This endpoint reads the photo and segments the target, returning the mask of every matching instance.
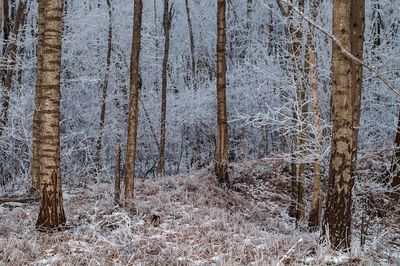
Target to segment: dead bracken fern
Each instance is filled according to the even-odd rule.
[[[296,228],[284,211],[290,203],[287,193],[289,179],[284,174],[284,163],[277,160],[261,160],[231,165],[232,191],[221,190],[207,169],[192,174],[174,176],[151,180],[140,180],[136,181],[135,202],[138,211],[135,216],[113,205],[113,191],[109,184],[97,184],[85,189],[75,188],[71,190],[65,189],[65,203],[68,220],[68,229],[50,234],[37,232],[34,227],[38,206],[30,203],[0,206],[0,265],[279,265],[292,265],[301,264],[316,265],[339,264],[356,260],[360,263],[383,263],[396,265],[399,261],[394,252],[381,246],[389,245],[391,231],[375,232],[375,239],[362,250],[356,246],[350,256],[335,253],[326,245],[319,243],[318,233],[310,233]],[[385,252],[378,255],[379,249]]]

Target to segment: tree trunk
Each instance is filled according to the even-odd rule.
[[[292,179],[291,186],[291,193],[294,203],[289,208],[289,215],[296,218],[299,221],[303,220],[305,215],[305,162],[300,162],[305,155],[306,151],[304,148],[304,144],[306,136],[306,130],[303,125],[306,119],[307,108],[306,101],[306,88],[302,80],[305,68],[301,64],[301,54],[303,34],[301,26],[294,26],[293,19],[294,13],[293,8],[290,4],[287,11],[285,11],[280,1],[276,0],[281,11],[282,15],[288,18],[288,24],[286,32],[289,39],[288,50],[291,56],[291,68],[288,70],[294,73],[294,78],[296,89],[296,97],[300,108],[294,110],[293,115],[293,120],[298,122],[299,126],[297,126],[293,142],[292,152],[294,153],[291,168]],[[298,8],[303,13],[305,4],[304,0],[300,0],[298,3]]]
[[[326,202],[327,204],[324,217],[324,229],[323,236],[329,232],[329,238],[333,248],[341,250],[350,249],[351,237],[351,222],[352,190],[353,185],[352,174],[352,163],[354,147],[352,91],[351,62],[341,51],[337,45],[333,43],[332,50],[332,82],[333,86],[332,95],[332,108],[333,132],[330,164],[328,196]],[[345,49],[351,51],[351,22],[350,17],[351,1],[343,0],[335,0],[333,7],[333,34],[338,38]]]
[[[120,179],[121,173],[120,175],[121,156],[121,149],[119,145],[118,146],[115,150],[116,161],[115,168],[115,190],[114,199],[114,203],[118,205],[120,204],[120,196],[121,192],[120,183]]]
[[[39,43],[43,46],[41,64],[38,66],[42,68],[38,73],[42,75],[37,77],[40,94],[41,110],[39,111],[40,129],[39,138],[40,160],[40,207],[38,219],[36,225],[38,228],[51,229],[58,228],[66,223],[63,205],[61,182],[60,153],[60,85],[61,63],[61,51],[63,23],[62,19],[63,11],[63,0],[46,0],[40,2],[39,10],[44,12],[39,16],[44,16],[44,26],[43,35],[44,39]]]
[[[309,82],[311,90],[312,99],[313,121],[313,125],[315,129],[316,133],[315,137],[316,151],[316,158],[313,164],[313,183],[312,200],[311,207],[308,224],[311,229],[318,228],[320,219],[321,199],[321,180],[321,166],[319,161],[321,154],[319,147],[321,141],[319,136],[319,132],[321,132],[321,114],[320,108],[318,87],[317,60],[317,54],[316,54],[313,36],[314,32],[311,28],[307,36],[306,59],[309,63]],[[317,10],[320,4],[320,0],[313,0],[311,4],[311,18],[315,20],[317,16]]]
[[[16,19],[15,19],[12,31],[3,56],[3,61],[7,68],[5,71],[1,71],[1,78],[4,82],[3,92],[2,99],[2,105],[0,119],[0,136],[2,135],[8,120],[8,113],[12,82],[13,76],[15,69],[16,65],[17,43],[18,35],[18,31],[21,25],[23,27],[25,23],[25,8],[26,0],[21,0],[19,3],[17,13]]]
[[[196,85],[196,72],[195,53],[195,46],[193,32],[191,18],[189,4],[189,0],[185,0],[185,4],[186,8],[187,19],[189,31],[189,35],[191,54],[191,61],[192,79],[192,83],[195,90],[196,90],[197,86]]]
[[[228,129],[226,101],[226,60],[225,56],[226,38],[226,19],[225,15],[226,9],[226,0],[218,0],[217,15],[217,67],[216,71],[217,81],[217,127],[216,150],[216,157],[215,170],[217,178],[220,184],[225,186],[229,186],[228,165]]]
[[[44,32],[46,24],[44,13],[44,4],[41,2],[39,2],[38,9],[39,16],[38,21],[39,24],[38,29],[37,60],[36,77],[35,96],[34,107],[35,107],[33,119],[32,130],[32,176],[31,193],[35,194],[39,192],[40,180],[40,147],[39,143],[40,135],[40,111],[42,106],[41,102],[42,94],[42,87],[43,65],[44,37],[45,39]]]
[[[395,139],[395,146],[394,144],[395,150],[394,155],[391,172],[395,174],[391,183],[392,187],[397,187],[397,189],[400,185],[400,110],[399,112],[399,116],[398,120],[397,131]],[[397,193],[397,198],[400,198],[400,195],[398,194]]]
[[[247,0],[247,7],[246,14],[247,18],[246,25],[247,30],[250,30],[251,28],[251,22],[253,10],[253,0]]]
[[[351,64],[352,99],[353,111],[353,138],[354,142],[353,146],[354,148],[352,162],[353,162],[352,169],[352,174],[354,174],[356,170],[357,156],[358,139],[360,124],[361,100],[362,92],[363,70],[363,66],[352,61]],[[350,14],[351,36],[351,53],[359,59],[363,60],[364,40],[365,18],[365,0],[353,0],[351,6]]]
[[[314,228],[319,226],[320,210],[321,198],[320,193],[321,181],[321,166],[319,160],[321,153],[319,149],[319,146],[321,142],[319,135],[319,132],[321,132],[321,120],[319,98],[318,87],[317,66],[317,62],[315,49],[312,38],[310,33],[309,35],[311,39],[310,40],[309,54],[310,66],[310,83],[312,98],[313,122],[314,128],[317,133],[315,136],[315,143],[317,147],[315,152],[317,157],[313,164],[313,186],[312,201],[309,219],[309,227]]]
[[[139,63],[141,43],[142,10],[143,6],[142,0],[134,0],[134,27],[132,43],[131,66],[130,91],[130,104],[129,109],[128,132],[127,146],[126,151],[125,182],[125,207],[130,211],[134,211],[135,209],[133,201],[135,166],[136,155],[137,133],[137,128],[139,111],[138,108],[139,86]]]
[[[268,33],[268,47],[267,51],[269,56],[272,55],[273,50],[274,46],[273,39],[274,26],[273,15],[273,10],[270,6],[269,16]]]
[[[109,85],[110,71],[111,63],[112,41],[112,8],[110,0],[106,0],[108,9],[109,20],[108,31],[108,44],[106,62],[106,70],[104,82],[102,87],[103,89],[102,93],[101,108],[100,114],[99,133],[100,134],[96,144],[96,166],[98,173],[101,169],[101,158],[102,142],[104,127],[105,120],[106,102],[108,89]]]
[[[383,24],[382,19],[380,14],[380,10],[381,8],[379,2],[377,2],[373,5],[372,20],[372,24],[373,22],[372,29],[372,54],[373,54],[375,58],[379,60],[379,55],[377,55],[375,49],[379,48],[381,44],[381,31],[383,28]]]
[[[171,14],[169,8],[169,0],[164,0],[164,9],[163,22],[165,42],[164,45],[164,53],[162,71],[162,94],[161,115],[160,138],[159,163],[158,168],[158,174],[163,176],[165,168],[165,153],[166,131],[166,123],[167,101],[167,90],[168,72],[167,74],[168,66],[168,62],[170,42],[170,24]]]
[[[8,41],[11,28],[11,22],[9,12],[10,9],[8,0],[3,0],[3,22],[3,43],[7,43],[7,41]],[[5,53],[5,47],[7,46],[3,46],[3,56]]]

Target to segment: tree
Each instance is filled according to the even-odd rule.
[[[4,13],[2,15],[3,19],[2,23],[3,29],[2,27],[3,35],[3,41],[6,42],[8,41],[9,36],[11,28],[11,21],[9,13],[10,9],[9,1],[7,0],[3,0],[2,12]],[[5,52],[5,47],[7,46],[3,46],[3,55]]]
[[[40,137],[40,115],[42,87],[41,82],[43,74],[42,72],[43,68],[42,64],[43,60],[44,41],[45,19],[43,7],[43,4],[39,4],[38,9],[39,16],[38,21],[39,25],[37,47],[37,58],[36,79],[35,94],[34,111],[32,127],[32,174],[31,193],[35,194],[39,192],[40,180],[40,147],[39,143]]]
[[[19,3],[16,16],[10,36],[8,36],[9,40],[4,50],[3,61],[8,69],[0,71],[1,75],[1,79],[4,83],[3,82],[4,88],[2,98],[2,102],[0,118],[0,136],[2,135],[8,120],[8,113],[10,97],[10,93],[12,84],[12,80],[15,69],[16,61],[17,47],[18,31],[21,25],[23,27],[25,23],[25,11],[26,1],[22,0]]]
[[[142,11],[143,7],[142,0],[134,0],[134,27],[132,39],[131,67],[130,90],[129,119],[128,117],[128,135],[126,151],[125,182],[125,206],[129,211],[134,211],[133,195],[134,189],[135,164],[136,160],[137,129],[139,111],[138,109],[139,87],[139,64],[141,44]]]
[[[217,61],[216,68],[217,90],[217,126],[216,149],[215,172],[218,180],[221,185],[229,186],[228,165],[228,128],[226,104],[226,60],[225,56],[226,36],[226,18],[225,14],[226,10],[226,0],[218,0],[217,13]]]
[[[170,43],[170,36],[171,16],[172,14],[169,8],[169,0],[164,0],[163,24],[164,30],[164,39],[165,37],[164,50],[163,62],[162,71],[162,82],[161,115],[160,138],[159,160],[158,171],[159,174],[162,175],[164,174],[165,166],[165,152],[166,130],[166,124],[167,102],[167,90],[168,72],[167,74],[168,66],[168,62]]]
[[[313,120],[313,124],[317,132],[315,136],[316,150],[316,158],[313,164],[313,188],[311,208],[309,218],[308,224],[310,228],[315,228],[319,225],[321,197],[320,195],[321,179],[321,167],[319,159],[321,153],[319,147],[321,141],[318,133],[321,129],[321,115],[319,99],[317,68],[317,56],[315,48],[314,39],[313,35],[315,31],[311,27],[307,35],[306,58],[307,63],[308,61],[309,73],[309,82],[311,90],[312,100]],[[312,0],[311,5],[311,18],[315,21],[317,14],[317,10],[320,4],[320,0]]]
[[[292,198],[296,202],[289,207],[289,215],[294,216],[299,221],[303,220],[305,215],[305,170],[306,164],[302,160],[306,153],[304,146],[306,138],[307,139],[305,125],[307,109],[306,98],[306,85],[303,81],[302,78],[306,71],[307,66],[302,67],[302,48],[303,30],[301,24],[297,25],[294,21],[295,14],[293,6],[289,4],[287,11],[284,8],[280,0],[276,0],[282,15],[288,18],[288,24],[286,28],[286,34],[289,40],[287,48],[291,58],[289,71],[294,74],[294,80],[296,88],[296,99],[298,103],[298,107],[295,107],[293,111],[293,120],[297,122],[296,130],[293,142],[292,152],[294,153],[293,157],[293,161],[291,165],[291,176],[292,174],[291,190]],[[298,3],[298,8],[301,13],[304,13],[305,1],[301,0]],[[307,60],[305,60],[305,64],[308,64]]]
[[[195,46],[193,32],[191,19],[189,3],[189,0],[185,0],[185,4],[187,19],[189,34],[190,47],[191,55],[191,65],[192,79],[192,83],[195,90],[196,88],[196,70],[195,51]]]
[[[350,249],[351,237],[351,221],[352,193],[354,169],[355,164],[353,161],[357,150],[355,138],[356,134],[353,126],[356,125],[355,119],[357,111],[357,101],[358,93],[361,93],[361,86],[359,92],[355,92],[355,88],[352,85],[355,76],[359,77],[354,72],[354,66],[349,58],[343,53],[338,45],[335,42],[332,47],[332,81],[333,85],[332,96],[332,110],[333,130],[329,176],[329,184],[326,208],[324,218],[324,236],[329,232],[329,238],[333,248],[343,250]],[[342,0],[335,0],[333,6],[333,34],[340,42],[344,49],[354,52],[356,48],[351,45],[354,37],[354,29],[355,23],[361,25],[360,21],[355,21],[351,18],[352,12],[356,10],[354,5],[360,5],[361,2]],[[358,19],[364,19],[361,15]]]
[[[352,101],[353,109],[353,138],[354,142],[353,146],[354,148],[352,161],[353,163],[352,169],[352,173],[356,172],[357,152],[358,140],[360,124],[361,106],[361,102],[363,78],[363,66],[353,61],[351,63]],[[350,17],[351,31],[351,53],[356,57],[361,60],[363,60],[364,42],[365,16],[365,0],[352,0],[351,3]]]
[[[39,98],[40,105],[40,109],[38,113],[40,123],[39,136],[39,153],[40,169],[39,173],[40,179],[40,206],[38,219],[36,225],[37,227],[47,229],[58,228],[66,222],[63,206],[61,183],[60,152],[60,85],[61,63],[61,51],[63,28],[63,0],[45,0],[39,2],[39,16],[40,26],[39,45],[41,45],[38,62],[37,86],[40,93],[35,96]]]
[[[112,41],[112,8],[110,0],[106,0],[107,5],[108,9],[109,22],[108,29],[107,48],[106,63],[105,77],[102,86],[102,97],[101,101],[100,120],[99,126],[100,134],[97,140],[96,145],[96,167],[99,172],[101,168],[101,160],[102,140],[104,128],[106,109],[106,102],[109,84],[110,70],[111,63]]]
[[[395,139],[395,150],[392,164],[392,168],[391,171],[394,175],[391,185],[393,186],[391,187],[397,187],[397,189],[400,185],[400,110],[399,112],[399,116],[398,120],[397,131]],[[399,194],[396,198],[400,198]]]

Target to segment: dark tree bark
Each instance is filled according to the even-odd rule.
[[[121,190],[120,183],[120,179],[121,173],[120,175],[121,157],[121,149],[119,145],[115,150],[116,161],[115,168],[115,188],[114,199],[114,203],[118,205],[120,204],[120,198]]]
[[[165,170],[165,153],[166,131],[166,124],[167,102],[167,92],[168,72],[167,74],[168,68],[168,63],[170,43],[170,38],[171,12],[169,8],[169,0],[164,0],[164,9],[163,22],[165,42],[164,45],[164,51],[162,71],[162,82],[161,115],[160,138],[159,162],[158,169],[158,174],[163,175]]]
[[[138,118],[139,112],[138,108],[139,88],[139,64],[141,44],[141,38],[142,16],[143,5],[142,0],[134,0],[134,26],[132,43],[131,64],[130,93],[129,118],[128,121],[128,135],[126,152],[125,179],[125,208],[131,211],[135,211],[133,200],[134,186],[135,169],[136,155],[137,133]]]
[[[3,17],[3,42],[6,43],[8,41],[11,29],[11,21],[9,13],[10,12],[10,8],[9,1],[7,0],[3,0],[3,11],[2,9],[3,15],[2,13]],[[3,56],[5,52],[4,46],[3,49]]]
[[[197,86],[196,85],[196,70],[195,51],[195,46],[193,32],[192,24],[191,19],[189,3],[189,0],[185,0],[185,4],[187,17],[188,26],[189,34],[190,45],[191,53],[191,63],[192,79],[192,83],[195,90],[196,90]]]
[[[392,166],[391,172],[395,174],[391,183],[392,187],[395,187],[399,188],[400,184],[400,110],[399,112],[399,116],[398,120],[397,131],[395,139],[395,146],[394,144],[395,149]],[[400,198],[400,195],[398,194],[397,193],[397,198]]]

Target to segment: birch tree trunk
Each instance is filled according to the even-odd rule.
[[[42,34],[43,39],[39,43],[43,46],[40,54],[41,58],[38,65],[41,69],[38,72],[38,83],[40,94],[35,96],[40,98],[41,108],[39,112],[40,130],[39,129],[40,192],[40,206],[38,219],[36,224],[37,228],[50,229],[58,228],[66,223],[63,205],[61,182],[60,153],[60,86],[61,64],[61,49],[63,29],[63,0],[44,0],[39,3],[40,16],[45,16],[38,21],[44,21],[40,26],[44,26],[44,30],[39,30]]]
[[[141,44],[142,8],[143,10],[143,5],[142,0],[134,0],[134,27],[132,41],[131,66],[130,91],[129,120],[128,118],[128,135],[126,151],[125,182],[125,208],[130,211],[135,211],[133,200],[136,153],[137,135],[137,128],[139,111],[138,109],[139,87],[139,64]]]
[[[228,127],[226,105],[226,60],[225,56],[226,38],[226,19],[225,15],[226,9],[226,0],[218,0],[217,15],[217,63],[216,67],[217,85],[217,127],[215,171],[218,180],[221,185],[229,187],[228,164]]]
[[[329,177],[329,183],[328,194],[326,202],[327,204],[324,217],[324,230],[323,235],[329,234],[329,239],[334,249],[344,250],[350,249],[351,237],[351,217],[352,195],[353,180],[352,179],[352,163],[354,147],[353,120],[353,116],[351,62],[341,51],[337,44],[333,44],[332,49],[332,82],[333,86],[332,97],[332,114],[333,130]],[[333,4],[333,34],[338,38],[345,49],[351,51],[351,21],[350,17],[351,1],[343,0],[335,0]]]
[[[39,192],[40,176],[40,147],[39,143],[40,133],[40,122],[39,115],[41,107],[41,103],[42,85],[41,85],[43,73],[42,72],[43,68],[42,64],[43,64],[44,36],[45,25],[44,6],[43,2],[39,2],[38,9],[39,18],[38,19],[39,26],[38,33],[37,56],[36,80],[35,93],[35,99],[34,104],[35,108],[34,112],[32,130],[32,178],[31,193],[35,194]]]

